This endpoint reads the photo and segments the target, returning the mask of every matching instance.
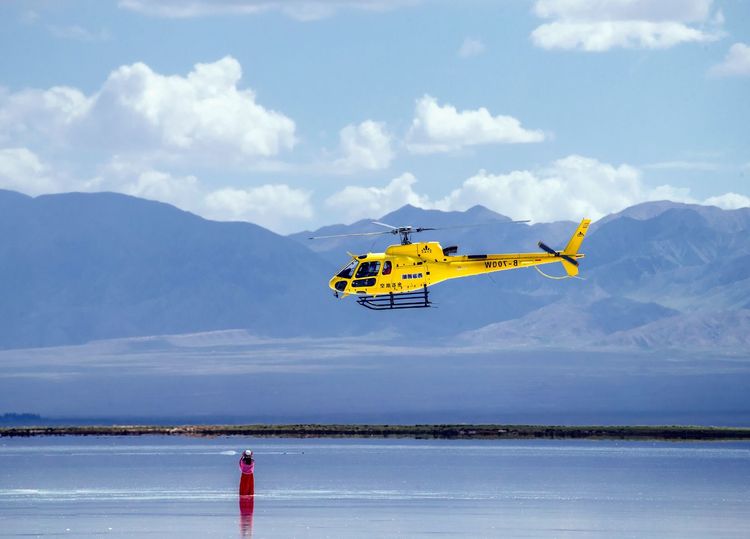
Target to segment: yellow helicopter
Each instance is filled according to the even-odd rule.
[[[578,260],[586,256],[578,251],[592,220],[583,219],[563,250],[558,252],[539,240],[538,245],[545,253],[516,253],[457,255],[458,246],[442,248],[439,242],[425,242],[411,243],[411,234],[431,230],[443,230],[447,228],[465,228],[464,226],[435,228],[404,226],[398,227],[376,221],[372,223],[390,229],[382,232],[371,232],[310,237],[310,239],[322,239],[355,236],[373,236],[387,234],[400,235],[401,244],[389,246],[384,253],[349,254],[353,259],[329,280],[329,286],[337,297],[356,296],[358,304],[373,310],[417,308],[430,306],[428,287],[446,280],[560,262],[567,274],[564,278],[578,276]],[[503,223],[525,223],[529,221],[507,221]]]

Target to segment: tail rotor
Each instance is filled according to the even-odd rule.
[[[578,261],[574,258],[563,253],[558,251],[556,251],[541,241],[539,241],[538,245],[541,249],[554,256],[562,259],[577,267],[579,265]]]

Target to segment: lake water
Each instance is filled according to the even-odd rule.
[[[405,537],[424,536],[473,537],[750,537],[750,443],[658,443],[591,441],[430,441],[408,440],[309,440],[230,438],[202,439],[159,437],[128,437],[0,439],[0,537],[300,537]],[[256,452],[256,494],[252,514],[240,512],[237,494],[239,452],[248,446]]]

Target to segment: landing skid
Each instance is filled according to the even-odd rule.
[[[420,291],[393,293],[375,296],[367,295],[358,296],[357,301],[360,305],[372,310],[409,309],[430,307],[431,303],[428,297],[429,293],[425,285]]]

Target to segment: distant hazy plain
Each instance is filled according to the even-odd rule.
[[[386,335],[341,339],[260,339],[238,330],[185,336],[102,341],[80,346],[0,351],[0,412],[31,412],[54,418],[100,418],[132,422],[370,422],[399,423],[428,422],[594,424],[687,424],[744,426],[750,424],[750,362],[746,358],[679,353],[632,353],[580,352],[510,348],[483,349],[449,341],[427,345],[412,343]]]

